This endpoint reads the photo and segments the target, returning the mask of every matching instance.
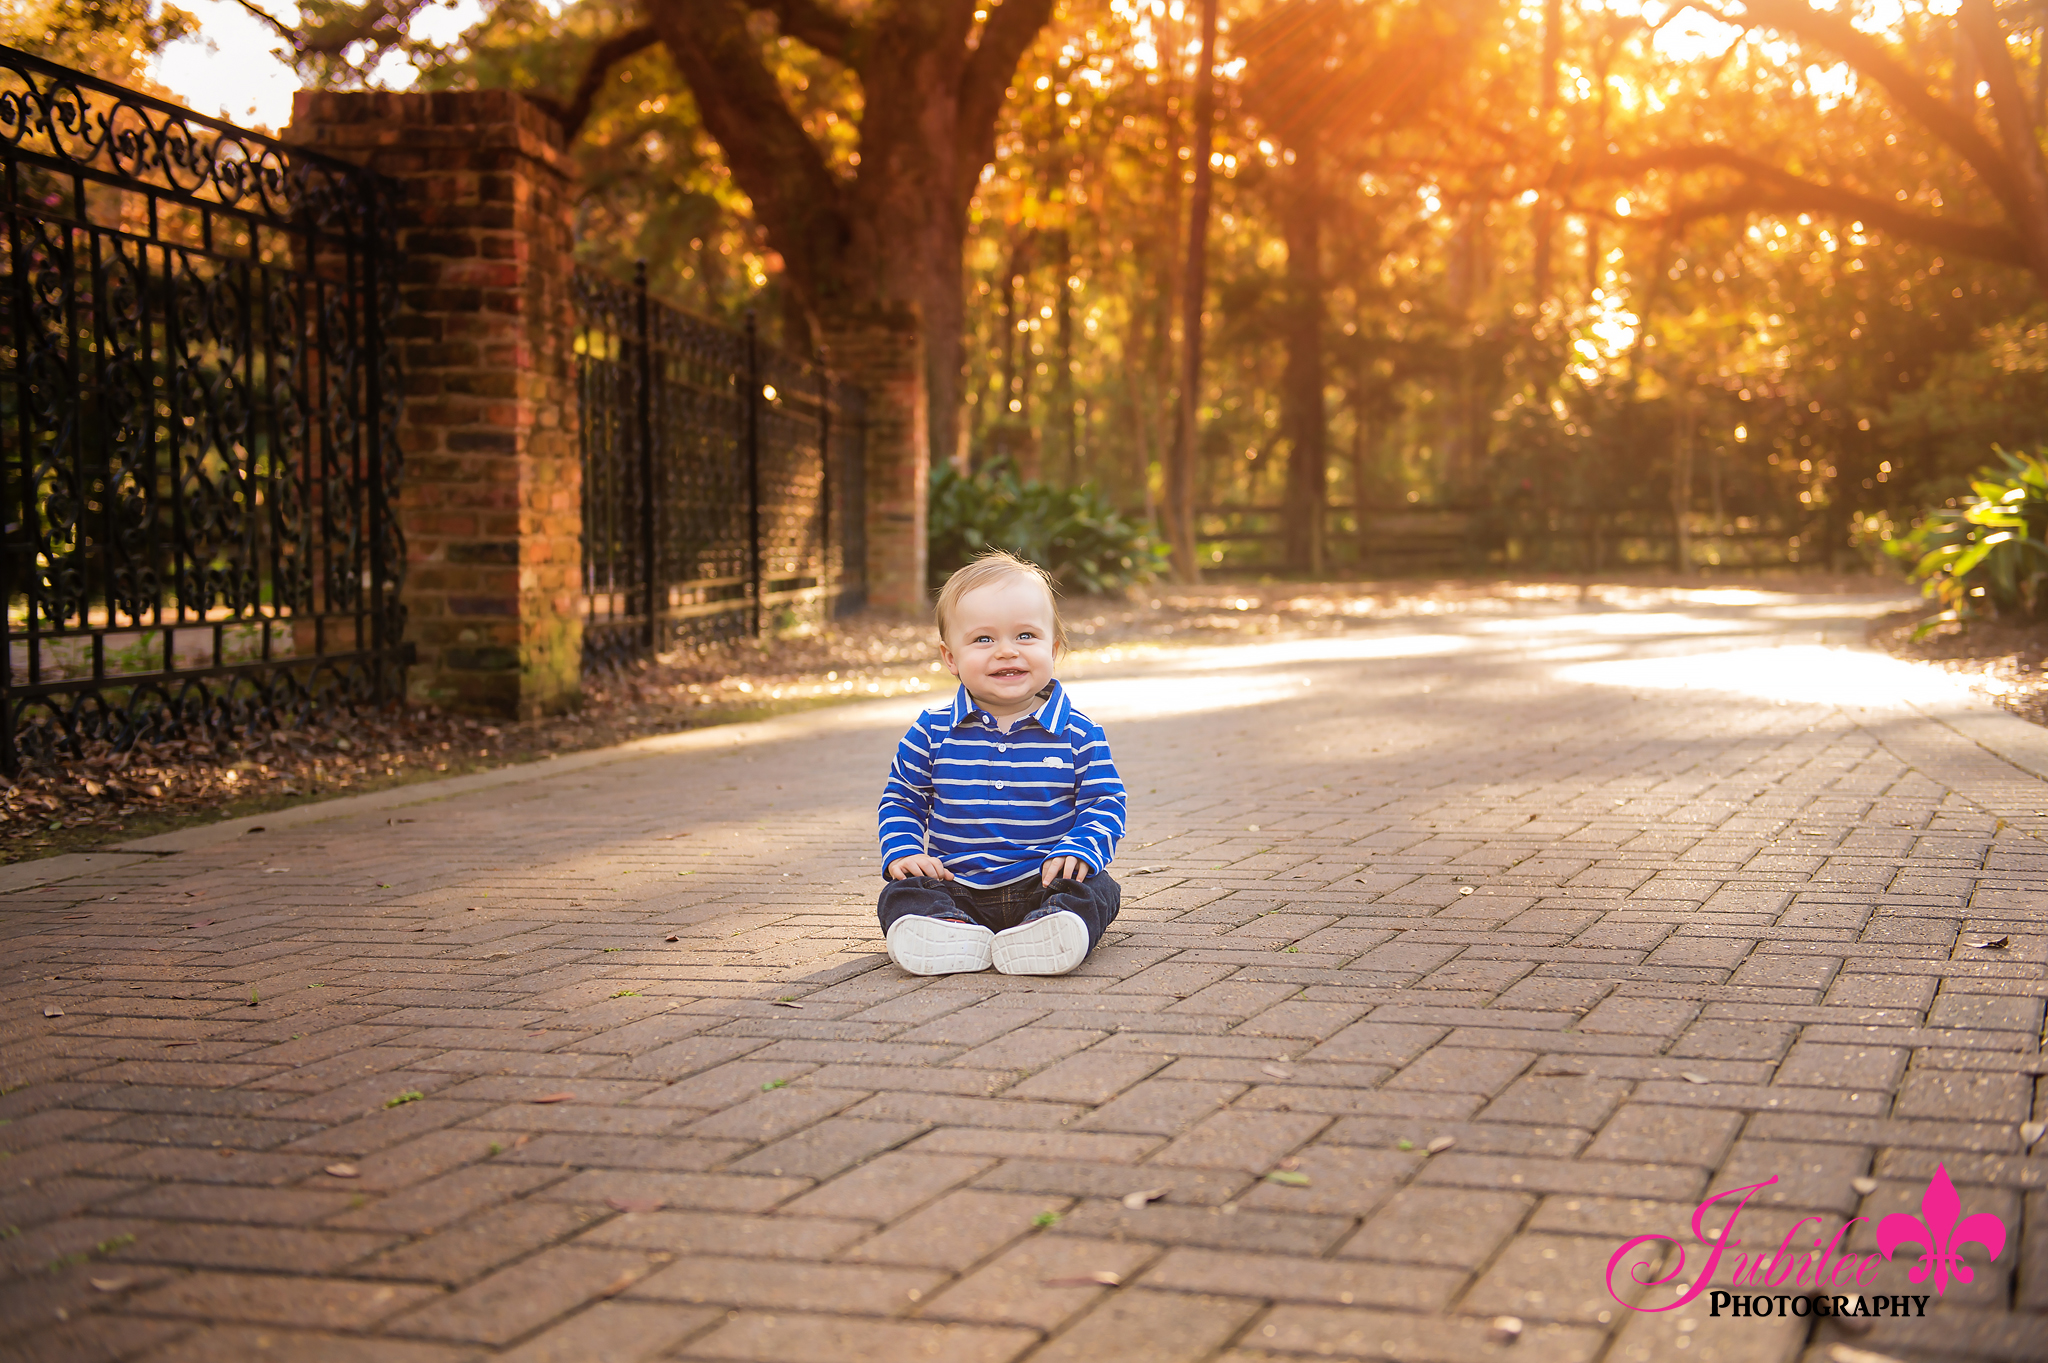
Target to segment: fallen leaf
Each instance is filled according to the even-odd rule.
[[[2040,1141],[2044,1135],[2048,1135],[2048,1122],[2036,1121],[2019,1124],[2018,1132],[2023,1151],[2027,1150]]]
[[[1286,1079],[1291,1077],[1291,1071],[1277,1065],[1268,1064],[1261,1067],[1262,1073],[1278,1079]]]
[[[279,874],[288,873],[290,868],[267,868],[262,872],[265,874]]]
[[[639,1275],[629,1269],[596,1294],[601,1298],[608,1298],[614,1296],[632,1286],[638,1279]]]
[[[570,1092],[560,1092],[536,1097],[529,1100],[532,1104],[552,1104],[570,1101],[576,1096]]]
[[[1164,1198],[1170,1190],[1166,1186],[1130,1192],[1122,1197],[1121,1202],[1126,1209],[1141,1209],[1149,1203]]]
[[[1866,1176],[1852,1177],[1851,1184],[1852,1188],[1860,1195],[1868,1196],[1876,1191],[1879,1185],[1879,1180]]]
[[[642,1213],[658,1211],[666,1205],[661,1199],[647,1198],[606,1198],[606,1204],[616,1210],[625,1213]]]
[[[672,934],[667,936],[664,941],[672,943],[681,941],[679,935]]]
[[[359,1177],[359,1170],[356,1165],[345,1163],[337,1163],[326,1167],[324,1172],[333,1177],[344,1179],[353,1179]]]
[[[1572,1068],[1558,1067],[1549,1067],[1534,1071],[1535,1077],[1588,1077],[1587,1071]]]
[[[1497,1343],[1513,1343],[1523,1331],[1523,1322],[1519,1318],[1511,1316],[1498,1316],[1490,1322],[1488,1334],[1490,1340]]]
[[[1310,1176],[1297,1171],[1285,1170],[1272,1170],[1265,1175],[1266,1181],[1286,1186],[1309,1186],[1311,1182]]]
[[[1082,1287],[1095,1286],[1116,1287],[1122,1285],[1121,1275],[1111,1271],[1104,1270],[1082,1275],[1042,1280],[1041,1285],[1051,1287]]]
[[[90,1285],[96,1290],[103,1293],[112,1293],[121,1291],[131,1286],[134,1280],[126,1277],[114,1278],[103,1278],[95,1277],[89,1279]]]
[[[66,1015],[63,1009],[54,1005],[48,1005],[43,1010],[43,1016],[46,1018],[58,1018]]]
[[[772,1002],[771,1006],[775,1006],[796,1009],[801,1009],[804,1005],[799,1002],[787,1000],[777,1000]]]
[[[2003,949],[2009,945],[2009,937],[2001,936],[1996,938],[1983,938],[1967,941],[1966,945],[1974,949],[1992,950]]]
[[[1440,1136],[1430,1141],[1425,1148],[1429,1154],[1436,1154],[1451,1149],[1456,1143],[1456,1138],[1452,1136]]]
[[[1147,866],[1130,870],[1127,874],[1132,875],[1144,875],[1162,873],[1169,869],[1164,866]]]
[[[1679,1077],[1690,1083],[1704,1085],[1712,1082],[1708,1077],[1694,1072],[1681,1072]]]

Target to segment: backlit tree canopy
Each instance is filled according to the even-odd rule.
[[[2042,154],[2048,7],[1990,0],[1727,0],[1224,0],[1197,490],[1204,560],[1320,571],[1479,562],[1592,570],[1631,561],[1717,564],[1846,561],[1928,502],[1950,497],[1994,442],[2026,447],[2048,435],[2048,168]],[[444,48],[408,38],[416,0],[319,1],[279,29],[309,79],[344,85],[404,61],[434,86],[513,85],[549,102],[574,129],[586,176],[581,250],[604,269],[645,256],[661,293],[715,315],[757,306],[802,347],[833,309],[872,295],[915,298],[928,325],[936,453],[970,467],[1000,457],[1055,481],[1098,483],[1131,512],[1156,509],[1176,396],[1198,12],[1180,0],[579,0],[554,14],[531,0],[500,0],[473,31]]]

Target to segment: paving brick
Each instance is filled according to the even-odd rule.
[[[1048,1363],[1091,1363],[1112,1358],[1124,1363],[1191,1363],[1208,1358],[1259,1310],[1258,1303],[1231,1298],[1173,1292],[1126,1290],[1111,1295],[1033,1358]]]
[[[400,1340],[381,1335],[367,1338],[316,1331],[284,1329],[274,1326],[219,1325],[192,1330],[166,1347],[153,1350],[146,1355],[148,1363],[262,1363],[285,1356],[299,1363],[469,1363],[475,1353],[466,1347],[421,1341]],[[56,1363],[46,1354],[38,1363]],[[115,1355],[104,1353],[92,1357],[107,1358]]]
[[[920,1150],[886,1152],[825,1182],[789,1202],[782,1210],[793,1215],[850,1218],[888,1223],[972,1178],[995,1162],[991,1158],[940,1154]]]
[[[450,1224],[482,1208],[531,1193],[561,1178],[558,1170],[498,1164],[462,1168],[328,1219],[327,1225],[337,1228],[400,1231],[415,1234],[429,1232]]]
[[[1243,1206],[1278,1211],[1359,1217],[1379,1206],[1422,1163],[1420,1153],[1317,1144],[1285,1161],[1280,1172],[1302,1175],[1307,1183],[1278,1182],[1269,1176],[1259,1181],[1240,1200]]]
[[[1408,1187],[1393,1195],[1339,1251],[1342,1256],[1470,1269],[1490,1260],[1500,1244],[1519,1230],[1537,1200],[1530,1194],[1442,1188]]]
[[[686,1210],[634,1210],[611,1218],[578,1236],[577,1245],[695,1255],[820,1259],[828,1258],[871,1233],[873,1226],[867,1222],[808,1217],[766,1217],[745,1214]]]
[[[570,1247],[548,1249],[416,1310],[386,1327],[396,1334],[491,1344],[505,1344],[590,1301],[626,1289],[652,1266],[646,1256],[631,1252]]]
[[[1466,1093],[1490,1096],[1497,1093],[1533,1063],[1537,1056],[1524,1051],[1486,1050],[1446,1046],[1437,1047],[1400,1070],[1384,1087],[1389,1090],[1416,1090],[1433,1093]]]
[[[607,1363],[637,1363],[660,1356],[722,1317],[716,1309],[681,1307],[664,1303],[601,1301],[498,1357],[506,1363],[585,1363],[600,1359]]]
[[[331,1329],[364,1329],[438,1294],[433,1289],[416,1285],[353,1282],[301,1277],[201,1272],[173,1280],[140,1295],[132,1305],[143,1314]]]
[[[704,1256],[681,1257],[626,1290],[628,1297],[781,1311],[841,1313],[856,1316],[896,1316],[908,1313],[950,1275],[941,1270],[875,1265],[787,1263],[765,1270],[760,1260]]]
[[[888,1230],[845,1251],[840,1257],[850,1262],[927,1266],[961,1272],[1012,1240],[1065,1213],[1071,1200],[1062,1196],[966,1189],[952,1192],[891,1226]]]
[[[1551,1125],[1597,1128],[1631,1090],[1629,1083],[1586,1077],[1525,1076],[1514,1081],[1477,1114],[1478,1122],[1512,1122],[1530,1125]]]
[[[1089,1201],[1076,1208],[1055,1227],[1055,1233],[1172,1245],[1179,1244],[1311,1256],[1321,1255],[1350,1229],[1351,1221],[1338,1217],[1244,1209],[1229,1205],[1201,1208],[1154,1202],[1140,1209],[1125,1208],[1120,1202]]]
[[[760,1363],[871,1363],[875,1360],[941,1360],[945,1363],[1009,1363],[1037,1344],[1037,1336],[1029,1330],[965,1324],[916,1321],[850,1320],[836,1316],[740,1313],[687,1348],[682,1356]]]
[[[1650,1164],[1694,1164],[1707,1168],[1717,1168],[1744,1122],[1738,1113],[1692,1108],[1680,1108],[1632,1102],[1622,1107],[1604,1127],[1584,1153],[1583,1158]]]
[[[1919,1069],[1905,1077],[1894,1104],[1894,1112],[1903,1117],[1930,1117],[1943,1119],[2022,1122],[2034,1116],[2034,1083],[2027,1075]]]
[[[1154,1055],[1120,1054],[1086,1051],[1060,1060],[1010,1088],[1008,1092],[1014,1097],[1100,1105],[1169,1063],[1166,1057]]]
[[[613,1201],[656,1202],[667,1207],[722,1211],[763,1212],[810,1187],[808,1180],[719,1174],[589,1170],[564,1178],[556,1171],[545,1171],[549,1180],[559,1179],[533,1195],[541,1199],[593,1206]]]
[[[1244,1090],[1242,1085],[1227,1083],[1203,1083],[1155,1079],[1143,1081],[1095,1110],[1077,1125],[1090,1130],[1170,1134],[1180,1131],[1222,1108]]]
[[[1293,1356],[1347,1357],[1422,1363],[1479,1363],[1504,1356],[1499,1344],[1489,1338],[1490,1322],[1356,1307],[1330,1307],[1289,1304],[1275,1308],[1251,1334],[1248,1345],[1274,1354],[1246,1356],[1244,1363],[1256,1357]],[[1605,1342],[1603,1329],[1532,1321],[1516,1340],[1513,1356],[1517,1363],[1591,1363]]]
[[[1584,1324],[1603,1323],[1613,1319],[1617,1304],[1610,1292],[1606,1269],[1617,1247],[1597,1238],[1528,1233],[1513,1238],[1463,1298],[1460,1308],[1471,1313]],[[1634,1287],[1617,1274],[1613,1285],[1626,1296],[1634,1296]]]
[[[461,1284],[547,1244],[573,1236],[584,1229],[600,1210],[539,1201],[522,1201],[491,1208],[458,1225],[364,1261],[351,1270],[358,1275],[389,1279],[429,1281],[449,1285]]]
[[[918,1122],[874,1121],[839,1116],[766,1146],[729,1166],[734,1172],[823,1179],[915,1136],[926,1128]]]
[[[1143,1283],[1149,1287],[1287,1302],[1305,1302],[1338,1305],[1395,1306],[1441,1312],[1464,1286],[1468,1275],[1463,1269],[1440,1267],[1395,1267],[1356,1260],[1329,1260],[1179,1248],[1171,1250],[1145,1273]]]
[[[1225,1110],[1207,1117],[1152,1158],[1153,1165],[1232,1169],[1260,1173],[1316,1135],[1330,1122],[1328,1117],[1311,1114]]]
[[[920,1308],[923,1319],[1020,1326],[1050,1332],[1096,1303],[1110,1289],[1087,1280],[1091,1275],[1108,1272],[1128,1281],[1158,1252],[1149,1245],[1065,1236],[1034,1236],[1009,1248],[993,1260],[954,1282]]]
[[[1237,1171],[1171,1168],[1149,1163],[1140,1165],[1029,1159],[1006,1159],[975,1179],[975,1186],[999,1190],[1057,1194],[1065,1196],[1121,1198],[1135,1191],[1163,1190],[1163,1200],[1187,1205],[1214,1206],[1230,1201],[1254,1182],[1254,1175]]]
[[[1898,1047],[1831,1045],[1802,1040],[1795,1045],[1779,1069],[1776,1082],[1780,1084],[1852,1089],[1891,1089],[1906,1065],[1907,1053]]]

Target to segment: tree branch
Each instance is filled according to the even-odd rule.
[[[1797,0],[1743,0],[1750,24],[1784,31],[1812,41],[1837,53],[1858,71],[1884,87],[1896,105],[1937,136],[1978,171],[1986,186],[2016,220],[2024,220],[2026,194],[2007,158],[1969,120],[1946,101],[1933,94],[1919,77],[1893,58],[1876,39],[1855,28],[1845,15],[1825,13]]]
[[[689,87],[706,131],[719,143],[735,182],[751,201],[753,213],[784,260],[791,282],[815,307],[835,276],[835,265],[849,238],[841,188],[818,148],[788,106],[773,74],[764,66],[759,43],[748,30],[748,0],[644,0],[652,25]]]
[[[603,87],[612,67],[621,61],[659,42],[660,36],[652,25],[640,25],[617,33],[604,40],[592,51],[575,89],[566,104],[538,94],[528,94],[531,100],[545,109],[561,124],[567,137],[574,138],[588,118],[597,94]]]
[[[292,47],[295,52],[301,48],[303,40],[298,30],[278,19],[250,0],[237,0],[238,5],[270,29]]]
[[[857,68],[856,51],[858,33],[852,22],[818,0],[759,0],[760,6],[776,16],[782,33],[804,43],[830,59]]]
[[[1679,147],[1637,157],[1607,159],[1597,171],[1581,167],[1577,178],[1629,177],[1646,169],[1696,170],[1710,167],[1737,170],[1748,182],[1717,199],[1676,207],[1660,218],[1636,218],[1643,223],[1669,222],[1675,229],[1701,219],[1766,211],[1818,211],[1861,222],[1887,235],[2001,264],[2030,269],[2032,262],[2023,237],[2009,226],[1971,223],[1910,212],[1894,204],[1842,186],[1813,182],[1721,147]]]
[[[1022,57],[1052,15],[1053,0],[1002,0],[985,21],[979,43],[962,69],[957,91],[956,144],[954,158],[955,204],[963,209],[974,193],[982,168],[994,160],[995,126],[1009,84]]]
[[[2048,243],[2048,168],[2044,168],[2037,132],[2028,100],[2020,87],[1998,18],[1989,0],[1964,0],[1955,19],[1972,43],[1990,91],[1994,114],[2009,164],[2025,195],[2025,211],[2015,215],[2024,227],[2028,238],[2037,244]],[[2048,265],[2048,258],[2036,262]]]

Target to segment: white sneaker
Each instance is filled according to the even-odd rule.
[[[1090,945],[1087,927],[1083,919],[1073,911],[1059,910],[994,935],[992,951],[993,964],[1000,973],[1015,975],[1060,975],[1072,970],[1086,958]]]
[[[908,914],[892,923],[884,936],[890,958],[903,969],[919,976],[983,971],[989,967],[994,933],[982,925]]]

